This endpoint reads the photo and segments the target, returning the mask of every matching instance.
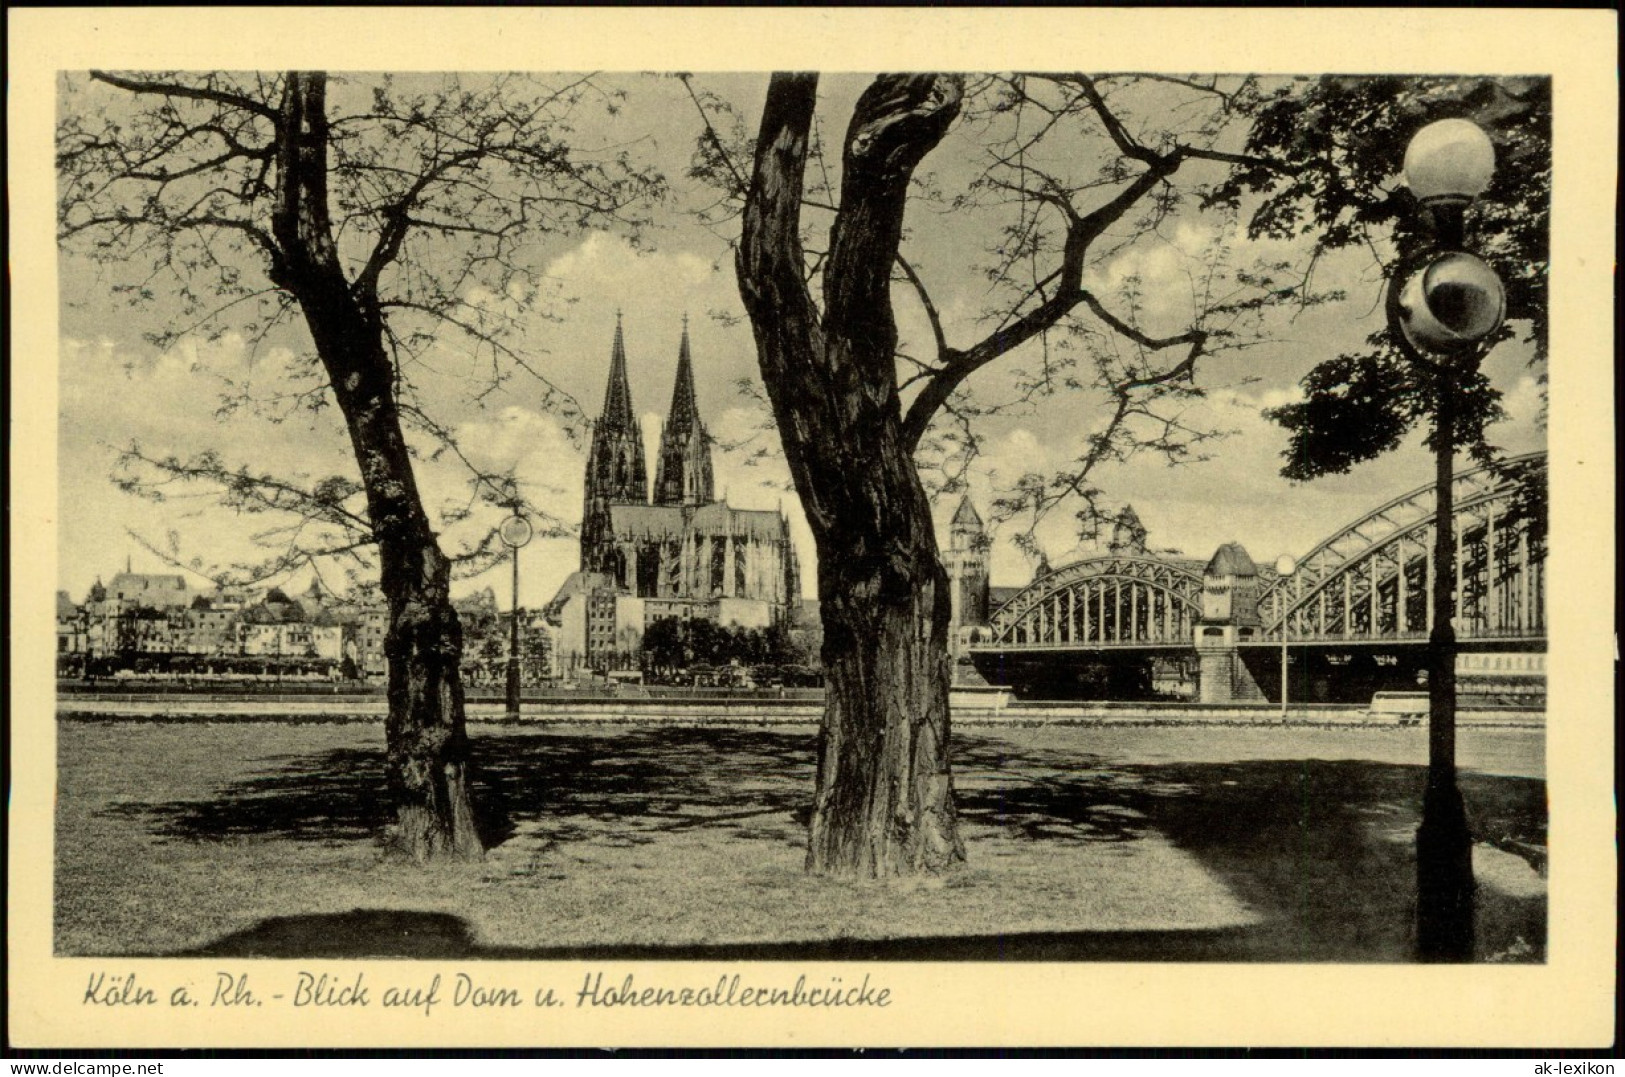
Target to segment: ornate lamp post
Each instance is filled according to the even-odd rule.
[[[1445,120],[1421,128],[1408,146],[1404,163],[1405,182],[1422,206],[1433,244],[1397,265],[1389,285],[1386,308],[1392,338],[1406,359],[1428,373],[1435,388],[1435,496],[1434,547],[1430,580],[1434,617],[1429,639],[1429,766],[1417,839],[1418,904],[1417,923],[1418,954],[1423,961],[1464,961],[1472,959],[1474,907],[1471,838],[1455,772],[1456,664],[1453,496],[1458,380],[1478,369],[1482,344],[1505,320],[1505,289],[1492,268],[1464,250],[1465,210],[1489,185],[1494,169],[1494,149],[1487,135],[1469,120]]]
[[[1289,673],[1288,635],[1289,629],[1289,612],[1286,588],[1289,581],[1296,568],[1296,561],[1292,556],[1283,554],[1276,560],[1275,569],[1280,579],[1278,586],[1282,596],[1281,639],[1281,671],[1280,675],[1281,695],[1281,719],[1284,723],[1288,717]]]
[[[504,504],[513,512],[499,527],[499,539],[511,550],[512,573],[511,620],[506,683],[506,717],[516,721],[520,715],[520,639],[518,590],[519,586],[519,550],[533,538],[532,525],[519,511],[521,502],[516,498]]]

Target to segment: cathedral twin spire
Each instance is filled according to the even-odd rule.
[[[593,431],[586,477],[586,513],[590,518],[595,508],[614,503],[642,502],[646,500],[647,480],[641,433],[632,405],[622,327],[618,313],[609,374],[602,413]]]
[[[641,433],[632,404],[622,324],[619,311],[602,414],[594,429],[587,474],[586,493],[589,515],[596,500],[601,504],[650,502]],[[662,432],[653,496],[654,505],[703,505],[715,500],[709,440],[697,407],[687,320],[685,316],[670,412]]]
[[[669,415],[663,429],[654,490],[654,503],[658,505],[703,505],[715,500],[711,457],[707,434],[697,408],[686,314],[685,315],[674,387]]]
[[[620,426],[634,426],[635,422],[628,379],[623,329],[620,315],[617,311],[617,321],[612,348],[611,363],[601,421]]]
[[[624,331],[618,314],[603,408],[591,434],[580,539],[582,580],[574,593],[589,594],[585,632],[642,631],[644,611],[624,612],[597,602],[597,596],[610,595],[662,600],[659,613],[717,619],[723,615],[722,598],[760,604],[727,609],[727,618],[765,625],[783,616],[800,585],[787,519],[780,513],[732,508],[715,497],[710,443],[698,406],[688,325],[685,317],[669,411],[661,433],[653,483],[648,483],[642,432],[632,397]],[[605,648],[625,644],[624,636],[599,640]]]

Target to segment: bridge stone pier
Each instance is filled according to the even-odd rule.
[[[1198,697],[1200,703],[1262,702],[1266,697],[1240,654],[1240,645],[1257,639],[1263,625],[1258,610],[1260,590],[1257,568],[1245,549],[1236,542],[1221,545],[1203,572],[1201,617],[1195,628],[1195,645],[1198,656]]]

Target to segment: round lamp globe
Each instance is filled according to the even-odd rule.
[[[1476,123],[1463,119],[1448,119],[1429,124],[1417,132],[1407,147],[1403,167],[1405,182],[1415,196],[1424,203],[1467,203],[1482,194],[1490,185],[1495,165],[1494,147],[1486,133]]]

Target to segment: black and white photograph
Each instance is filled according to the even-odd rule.
[[[1611,389],[1606,315],[1587,327],[1590,355],[1560,352],[1577,260],[1553,235],[1566,177],[1553,152],[1574,101],[1555,65],[1464,64],[1459,40],[1435,67],[1280,48],[1187,65],[1097,43],[1071,59],[873,66],[776,45],[753,63],[748,34],[707,66],[643,45],[636,64],[527,64],[511,50],[414,50],[400,61],[254,62],[241,43],[166,66],[81,50],[49,72],[49,215],[55,331],[47,364],[55,448],[37,589],[54,591],[55,651],[27,724],[44,791],[30,873],[48,902],[32,945],[62,984],[55,1022],[146,1020],[153,1042],[209,1043],[211,1021],[278,1021],[248,1040],[335,1046],[321,1022],[412,1022],[426,1042],[460,1042],[464,1016],[516,1043],[573,1043],[570,1021],[766,1022],[850,1040],[817,1024],[944,1008],[977,1042],[1002,1036],[997,1002],[927,1000],[943,970],[1048,996],[1046,977],[1111,995],[1108,968],[1226,983],[1221,973],[1411,978],[1442,964],[1465,985],[1566,969],[1554,883],[1615,854],[1553,838],[1579,816],[1611,836],[1614,810],[1588,770],[1564,787],[1558,756],[1611,757],[1610,687],[1564,674],[1565,572],[1612,565],[1612,429],[1580,433]]]

